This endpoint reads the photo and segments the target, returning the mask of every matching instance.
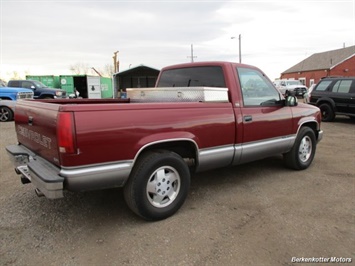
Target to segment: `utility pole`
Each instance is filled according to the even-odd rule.
[[[241,56],[241,34],[239,34],[239,63],[243,62],[242,61]]]
[[[114,52],[113,60],[114,68],[114,73],[117,73],[119,70],[119,61],[117,59],[117,55],[119,51],[115,51],[117,52]]]
[[[239,63],[243,62],[242,61],[241,56],[241,35],[240,33],[238,38],[239,42]],[[231,39],[235,39],[237,37],[231,37]]]
[[[197,56],[194,56],[193,53],[193,44],[191,44],[191,56],[186,56],[189,58],[190,57],[191,58],[191,62],[194,62],[194,58],[197,58]]]

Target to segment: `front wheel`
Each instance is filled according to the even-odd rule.
[[[11,109],[5,106],[1,106],[3,107],[0,107],[0,121],[3,122],[11,121],[13,118],[13,113]]]
[[[299,132],[293,147],[289,152],[284,155],[285,164],[289,167],[296,170],[302,170],[308,168],[312,162],[315,154],[316,148],[316,139],[314,131],[308,127],[302,127]]]
[[[335,116],[335,114],[332,108],[329,104],[325,103],[319,106],[322,116],[322,121],[325,122],[330,122],[334,120]]]
[[[183,204],[187,196],[190,185],[190,172],[188,166],[178,154],[168,151],[155,151],[145,153],[139,158],[134,167],[127,183],[124,188],[124,194],[127,204],[132,211],[147,220],[159,220],[164,219],[174,214]]]

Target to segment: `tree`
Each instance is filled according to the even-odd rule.
[[[88,63],[85,63],[79,62],[72,65],[70,65],[70,70],[73,74],[78,75],[85,75],[92,74],[96,75],[98,73],[97,72],[92,70],[92,66],[91,68]],[[98,69],[98,71],[102,76],[109,77],[111,78],[114,73],[114,69],[112,65],[113,64],[107,64],[102,68]]]
[[[70,65],[70,71],[73,71],[71,72],[77,75],[84,74],[88,74],[90,68],[87,63],[78,62],[72,65]]]
[[[17,71],[13,71],[12,73],[12,77],[9,79],[21,79],[21,77]]]
[[[111,78],[114,73],[114,66],[113,68],[112,64],[106,64],[104,67],[103,71],[102,72],[103,75],[107,77],[110,77]]]

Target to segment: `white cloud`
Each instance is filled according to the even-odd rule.
[[[238,40],[230,38],[242,34],[242,63],[252,64],[264,70],[271,79],[278,77],[280,73],[314,53],[341,48],[344,42],[347,46],[355,45],[355,4],[355,0],[341,1],[228,1],[79,1],[16,1],[2,0],[0,6],[0,39],[0,47],[1,78],[14,71],[39,75],[68,74],[70,65],[80,62],[99,68],[112,63],[113,52],[118,50],[122,70],[132,65],[143,64],[157,68],[176,63],[189,62],[190,45],[194,44],[195,61],[217,60],[238,61]]]

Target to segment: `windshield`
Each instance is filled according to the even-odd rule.
[[[302,85],[300,81],[298,80],[292,80],[290,81],[286,81],[286,84],[289,85]]]

